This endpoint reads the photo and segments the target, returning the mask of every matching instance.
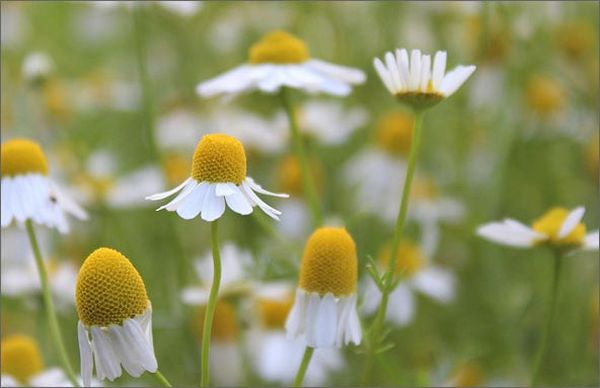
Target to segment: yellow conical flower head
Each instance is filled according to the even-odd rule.
[[[268,329],[283,329],[289,312],[291,310],[294,300],[290,294],[289,297],[283,300],[263,298],[258,301],[258,309],[263,326]]]
[[[30,378],[43,371],[43,364],[40,352],[36,341],[31,337],[23,335],[13,335],[3,339],[1,343],[1,373],[12,376],[19,382],[23,384],[27,384]]]
[[[191,177],[198,181],[205,181],[215,183],[225,183],[229,182],[239,184],[246,178],[246,155],[242,143],[235,138],[231,136],[223,134],[210,134],[203,137],[198,144],[193,157]]]
[[[290,155],[282,159],[278,167],[278,188],[283,192],[299,197],[303,196],[303,189],[301,167],[296,156]],[[310,159],[309,164],[310,172],[318,190],[322,189],[323,175],[322,167],[316,159]]]
[[[424,265],[425,261],[423,254],[419,247],[408,240],[402,240],[398,246],[398,250],[395,270],[398,275],[405,277],[409,277],[413,275]],[[391,246],[388,245],[381,249],[379,257],[380,263],[387,268],[391,255]]]
[[[407,155],[410,149],[412,140],[412,133],[414,125],[414,116],[406,112],[390,112],[382,117],[378,123],[376,135],[376,141],[378,146],[385,151],[393,155]]]
[[[321,295],[329,293],[339,297],[349,295],[355,292],[357,280],[357,260],[355,243],[352,238],[344,228],[323,227],[316,230],[310,237],[305,247],[301,265],[299,287],[308,292],[315,292]]]
[[[309,53],[305,43],[300,39],[284,31],[279,30],[275,30],[265,36],[251,47],[249,52],[250,62],[255,64],[264,63],[274,63],[278,64],[295,63],[300,63],[309,59]]]
[[[138,272],[127,258],[118,251],[108,248],[99,248],[89,255],[79,271],[76,288],[76,307],[81,322],[85,325],[107,326],[111,324],[120,324],[125,320],[144,313],[149,306],[149,302],[144,283]]]
[[[548,115],[561,109],[563,104],[563,91],[559,84],[554,80],[546,76],[537,75],[533,77],[528,81],[526,91],[526,98],[528,106],[537,113],[541,115]]]
[[[211,337],[216,341],[221,342],[234,342],[238,339],[239,331],[237,317],[234,306],[230,303],[224,300],[219,300],[215,307],[215,311],[213,320]],[[204,325],[205,307],[199,311],[198,319],[199,323],[199,336],[202,337],[202,334]]]
[[[547,235],[550,237],[549,242],[560,245],[579,245],[583,243],[586,233],[586,229],[585,225],[578,223],[574,229],[566,236],[560,239],[558,235],[562,225],[569,213],[568,209],[557,207],[551,209],[542,216],[533,222],[532,228],[536,231]]]
[[[31,173],[38,173],[44,175],[48,175],[48,164],[44,153],[38,143],[25,139],[14,139],[3,143],[1,147],[1,159],[0,168],[2,176],[12,176]]]

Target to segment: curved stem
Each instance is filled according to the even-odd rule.
[[[294,387],[301,387],[302,383],[310,362],[314,351],[314,348],[307,346],[304,353],[302,360],[296,375],[294,382]]]
[[[549,298],[550,300],[550,306],[543,329],[541,341],[535,356],[530,385],[533,386],[538,382],[540,369],[547,346],[549,336],[554,318],[557,300],[558,291],[560,279],[560,274],[562,259],[562,253],[556,250],[554,257],[553,275]]]
[[[157,370],[154,374],[154,375],[161,385],[165,387],[172,387],[171,383],[169,382],[159,370]]]
[[[212,250],[214,270],[213,281],[211,287],[204,320],[202,341],[201,364],[201,387],[208,387],[210,382],[209,375],[209,359],[210,343],[212,330],[212,326],[221,277],[221,263],[218,236],[218,221],[216,220],[211,223],[211,232]]]
[[[415,112],[415,121],[413,135],[406,174],[403,189],[399,211],[394,232],[391,250],[391,255],[387,270],[384,276],[384,288],[380,305],[370,331],[371,340],[368,345],[362,379],[364,384],[368,381],[371,367],[373,363],[373,359],[376,349],[379,344],[379,338],[383,325],[387,310],[389,295],[393,290],[394,277],[396,266],[398,249],[401,240],[408,209],[412,183],[417,159],[420,147],[422,127],[424,112],[422,109]]]
[[[80,386],[78,382],[77,377],[70,363],[62,337],[55,311],[50,288],[45,267],[31,220],[26,220],[26,228],[31,246],[34,254],[36,265],[38,270],[46,313],[51,335],[55,348],[58,353],[62,366],[70,382],[76,387]]]
[[[292,105],[289,96],[289,92],[286,87],[282,87],[280,94],[281,100],[287,115],[289,123],[296,156],[300,165],[302,180],[303,192],[309,205],[313,220],[314,226],[317,227],[322,224],[322,216],[319,201],[305,151],[303,140],[301,136],[299,128],[296,121]]]

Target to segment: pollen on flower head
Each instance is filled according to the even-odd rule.
[[[282,300],[276,299],[261,298],[257,304],[258,310],[262,324],[266,329],[281,329],[285,327],[285,324],[288,314],[292,307],[294,300],[290,294],[289,297]]]
[[[554,244],[563,245],[580,245],[584,240],[586,232],[586,228],[584,224],[578,223],[572,231],[566,236],[562,238],[559,238],[559,232],[563,224],[569,213],[568,209],[557,207],[551,209],[542,216],[533,222],[532,228],[536,231],[549,236],[549,242]]]
[[[120,324],[125,320],[144,313],[149,306],[149,302],[143,280],[137,271],[128,259],[118,251],[108,248],[99,248],[90,254],[86,259],[79,272],[76,287],[76,306],[79,318],[84,325],[107,326],[111,324]]]
[[[218,342],[234,342],[238,339],[239,331],[237,317],[234,306],[230,303],[224,300],[219,300],[216,305],[213,320],[211,338]],[[199,324],[198,326],[199,330],[198,333],[201,338],[202,336],[206,309],[205,307],[199,310],[198,319]]]
[[[246,177],[246,157],[243,145],[240,141],[231,136],[223,134],[210,134],[203,137],[198,144],[193,157],[191,176],[197,181],[201,181],[226,183],[229,182],[237,184],[241,184]]]
[[[38,345],[32,337],[24,335],[12,335],[3,339],[1,343],[1,359],[0,365],[2,374],[10,375],[22,384],[27,384],[30,378],[39,373],[43,370],[43,363]]]
[[[393,155],[405,155],[409,152],[411,145],[414,123],[414,119],[413,115],[407,112],[393,111],[382,116],[377,125],[376,140],[377,144],[380,148]]]
[[[306,243],[300,269],[299,287],[308,292],[315,292],[321,295],[331,293],[336,296],[347,296],[355,292],[357,280],[357,258],[354,240],[344,228],[324,227],[315,230]]]
[[[0,153],[1,157],[0,169],[2,176],[12,176],[30,173],[38,173],[44,175],[48,175],[48,164],[44,153],[38,143],[25,139],[13,139],[2,144]]]
[[[302,197],[303,195],[302,173],[300,164],[296,156],[290,155],[282,159],[278,167],[278,187],[280,191],[287,193],[293,196]],[[310,159],[309,164],[309,170],[317,188],[321,188],[323,180],[323,173],[322,168],[317,159]]]
[[[279,64],[294,63],[300,63],[309,59],[309,53],[305,43],[300,39],[282,30],[275,30],[265,36],[258,42],[251,46],[249,53],[249,59],[251,63],[275,63]]]
[[[422,252],[419,247],[408,240],[403,240],[399,243],[395,269],[396,274],[405,277],[410,277],[423,267],[425,260]],[[381,249],[379,256],[380,263],[387,269],[391,256],[391,246],[387,245]]]
[[[526,88],[526,101],[528,106],[535,112],[543,116],[546,116],[561,109],[563,105],[563,92],[561,87],[556,81],[549,77],[540,75],[536,75],[529,79]]]

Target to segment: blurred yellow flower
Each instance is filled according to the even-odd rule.
[[[37,342],[31,337],[23,335],[12,335],[3,339],[1,343],[1,370],[2,374],[6,374],[13,377],[21,384],[27,384],[31,377],[39,373],[43,370],[43,363],[40,351]]]
[[[533,111],[541,116],[545,117],[560,110],[564,104],[564,91],[557,81],[547,76],[541,75],[535,75],[528,80],[526,86],[526,102],[528,107]]]
[[[376,142],[379,147],[392,155],[407,156],[410,150],[412,138],[412,134],[414,125],[414,116],[408,112],[400,111],[394,111],[383,115],[378,122],[376,133]]]

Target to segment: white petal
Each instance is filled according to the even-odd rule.
[[[207,191],[208,193],[209,184],[204,182],[198,185],[193,188],[194,189],[182,199],[177,207],[176,211],[178,215],[182,218],[187,220],[192,219],[198,215],[202,209],[206,196]]]
[[[80,354],[80,364],[81,374],[83,381],[83,385],[88,388],[91,384],[91,381],[93,364],[92,353],[92,349],[88,339],[87,333],[82,323],[79,320],[78,325],[78,339]]]
[[[347,326],[350,332],[350,339],[345,343],[351,342],[356,345],[360,345],[362,337],[362,332],[360,322],[357,311],[356,304],[356,295],[353,295],[350,300],[349,303],[350,314],[349,314]]]
[[[599,231],[597,230],[595,231],[590,233],[586,235],[583,246],[583,249],[588,250],[598,250],[599,248]]]
[[[230,195],[226,196],[225,199],[227,206],[235,212],[242,215],[246,215],[251,214],[253,210],[252,205],[247,197],[242,193],[238,187],[235,187],[235,192]]]
[[[110,341],[114,353],[128,374],[134,377],[140,377],[144,370],[136,359],[137,355],[134,349],[124,334],[124,329],[122,326],[113,324],[108,327],[105,332]]]
[[[211,97],[220,94],[237,94],[248,90],[255,86],[255,82],[263,77],[265,72],[269,70],[268,66],[242,65],[224,73],[219,76],[201,83],[197,85],[196,90],[198,94],[204,97]]]
[[[442,303],[450,302],[454,298],[455,292],[455,278],[453,274],[439,267],[429,267],[417,272],[413,277],[412,282],[415,287],[422,292]]]
[[[1,226],[4,227],[8,226],[12,220],[13,216],[11,205],[11,201],[10,197],[12,194],[11,185],[12,187],[12,178],[6,177],[7,178],[2,178],[0,186],[1,193],[0,194],[0,199],[1,207],[0,212],[1,222]]]
[[[216,184],[210,184],[207,189],[206,194],[203,201],[202,211],[201,216],[203,220],[210,222],[215,220],[222,216],[224,212],[225,208],[225,202],[224,198],[216,195]]]
[[[337,327],[337,310],[334,296],[330,292],[321,299],[317,315],[315,318],[316,333],[315,331],[315,347],[330,347],[334,345],[336,337]]]
[[[207,303],[209,294],[205,289],[198,287],[189,287],[182,290],[181,296],[182,300],[185,304],[194,305],[203,305]]]
[[[408,53],[406,49],[402,49],[400,50],[396,50],[396,60],[403,86],[407,89],[410,81],[409,60]]]
[[[428,85],[431,78],[431,59],[430,55],[423,55],[422,58],[422,63],[419,88],[421,91],[426,92],[427,90]]]
[[[168,211],[175,211],[177,208],[180,202],[186,198],[188,194],[198,186],[207,183],[205,182],[199,183],[194,180],[190,180],[183,189],[176,197],[166,204],[158,208],[157,211],[165,209]]]
[[[391,94],[395,94],[396,92],[393,83],[391,79],[391,76],[380,59],[379,58],[375,58],[373,64],[376,70],[384,85]]]
[[[386,65],[389,72],[394,90],[398,91],[403,89],[403,84],[401,80],[398,67],[396,61],[395,57],[392,52],[387,52],[385,55]]]
[[[148,341],[142,328],[136,320],[132,319],[129,319],[124,322],[123,326],[125,330],[125,335],[135,355],[134,361],[139,362],[144,369],[153,373],[157,371],[157,362],[151,345]]]
[[[447,54],[445,51],[438,51],[435,55],[434,59],[432,75],[432,83],[434,91],[439,91],[443,80],[446,66]]]
[[[298,290],[295,297],[295,301],[290,311],[286,320],[285,327],[288,338],[293,339],[302,333],[304,329],[304,322],[306,310],[307,298],[306,294]]]
[[[170,196],[181,190],[181,189],[187,185],[192,178],[188,178],[178,186],[173,189],[170,190],[165,192],[155,194],[145,197],[145,199],[150,200],[161,200]]]
[[[248,182],[244,181],[241,186],[243,191],[253,203],[257,205],[268,215],[275,220],[279,220],[278,216],[282,213],[273,208],[260,199],[253,191]]]
[[[513,220],[508,220],[502,223],[498,222],[489,223],[481,226],[476,230],[478,235],[496,243],[517,247],[530,247],[534,245],[537,240],[541,240],[547,237]]]
[[[322,60],[316,59],[311,59],[308,63],[310,66],[315,68],[329,76],[350,84],[360,84],[366,81],[366,76],[364,72],[358,69],[353,68],[330,63]]]
[[[558,236],[559,238],[563,238],[573,231],[577,225],[583,217],[586,209],[582,207],[578,207],[571,211],[565,219],[559,231]]]
[[[233,183],[217,183],[216,185],[215,194],[218,196],[227,196],[233,194],[236,190],[236,185]]]
[[[12,192],[9,196],[10,203],[15,219],[19,222],[24,222],[26,218],[25,212],[23,208],[22,209],[21,198],[22,192],[23,190],[20,177],[15,177],[10,188],[11,188]]]
[[[122,371],[120,366],[119,359],[112,349],[110,341],[103,329],[96,327],[91,327],[92,339],[92,343],[94,350],[94,356],[95,358],[97,375],[101,380],[105,377],[112,381],[121,375]]]
[[[445,75],[442,81],[440,88],[440,92],[446,97],[452,95],[470,76],[475,70],[477,66],[472,65],[468,66],[458,66],[454,69]]]
[[[410,71],[409,90],[413,91],[418,89],[420,80],[421,66],[421,54],[420,50],[412,50],[411,53]]]
[[[386,317],[387,320],[401,326],[408,324],[414,315],[415,308],[414,304],[415,304],[412,292],[408,286],[404,284],[399,284],[394,291],[390,294],[388,307]]]
[[[320,298],[318,294],[314,293],[308,293],[308,303],[306,309],[306,314],[303,318],[306,326],[305,330],[306,340],[308,345],[312,347],[316,347],[316,339],[318,328],[316,320],[319,312]]]
[[[251,177],[247,177],[246,180],[253,191],[258,192],[258,193],[267,195],[282,198],[289,198],[289,194],[281,193],[277,193],[271,192],[262,188],[262,186],[256,183]]]

